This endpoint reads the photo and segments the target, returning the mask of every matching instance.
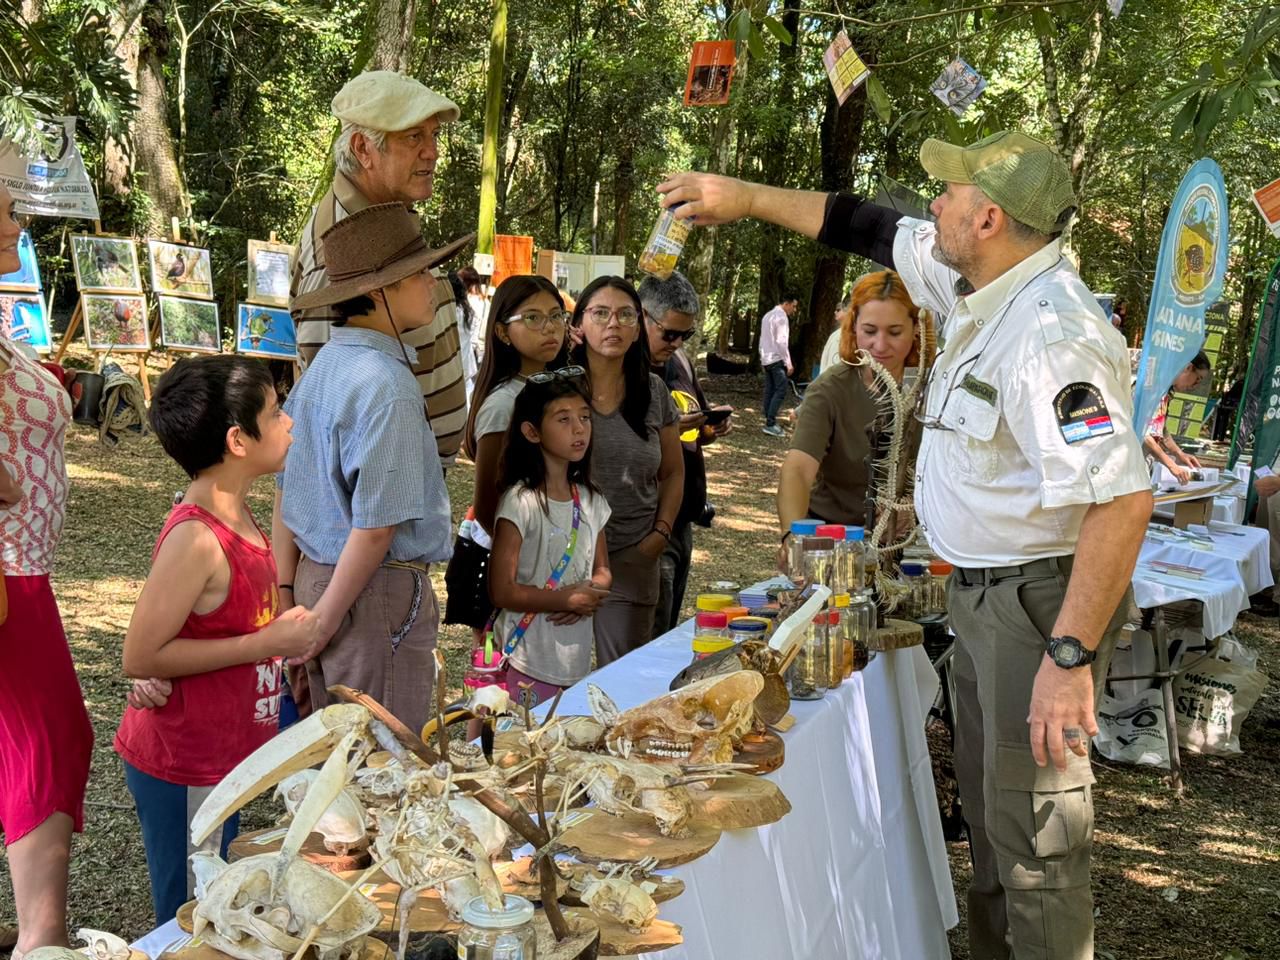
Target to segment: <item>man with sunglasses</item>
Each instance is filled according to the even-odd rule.
[[[676,270],[666,281],[647,276],[639,288],[653,373],[660,375],[673,394],[677,391],[695,399],[696,409],[680,417],[684,475],[683,499],[667,546],[660,560],[659,598],[655,610],[653,637],[658,637],[678,625],[690,567],[693,542],[693,523],[709,527],[712,510],[708,504],[705,464],[701,448],[729,432],[731,426],[727,417],[712,426],[703,412],[709,409],[692,362],[683,347],[694,334],[700,307],[698,295],[686,277]],[[691,430],[697,432],[692,440],[685,440]]]
[[[1111,649],[1131,605],[1129,583],[1152,507],[1150,480],[1132,419],[1126,346],[1061,250],[1060,236],[1076,208],[1070,170],[1053,148],[1021,133],[1004,131],[965,147],[930,139],[921,146],[920,163],[947,188],[930,206],[936,223],[913,219],[855,196],[787,190],[702,174],[681,174],[660,185],[664,204],[706,226],[754,216],[898,270],[915,302],[946,318],[921,420],[925,427],[914,475],[916,510],[933,550],[956,567],[948,592],[948,614],[956,636],[956,767],[974,867],[968,894],[969,955],[976,960],[1091,960],[1094,954],[1089,866],[1092,838],[1090,739],[1096,732],[1095,711]]]

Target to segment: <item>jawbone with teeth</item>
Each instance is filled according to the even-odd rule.
[[[614,716],[611,723],[607,718],[612,705],[597,687],[591,697],[593,708],[600,706],[597,716],[609,726],[605,744],[610,753],[626,758],[698,764],[731,762],[736,744],[751,729],[754,700],[764,687],[764,679],[756,671],[739,671],[734,673],[701,680]]]

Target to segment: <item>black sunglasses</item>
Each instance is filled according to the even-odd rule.
[[[667,343],[673,343],[686,340],[692,338],[696,332],[696,327],[691,327],[686,330],[675,330],[667,328],[651,316],[646,313],[645,316],[661,333],[661,339]]]
[[[528,383],[540,385],[547,384],[559,380],[571,380],[583,377],[586,373],[586,369],[579,365],[571,365],[552,371],[543,371],[532,374],[526,379]]]

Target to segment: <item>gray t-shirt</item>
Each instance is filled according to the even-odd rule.
[[[517,567],[517,583],[543,588],[552,570],[565,553],[572,527],[572,501],[547,500],[545,512],[539,494],[521,486],[506,490],[500,502],[496,518],[509,521],[521,532],[522,540]],[[585,618],[572,625],[553,625],[544,613],[536,615],[511,659],[517,670],[546,683],[569,687],[590,673],[593,642],[593,619]],[[610,507],[605,498],[580,486],[581,513],[578,537],[571,561],[559,581],[562,586],[590,579],[593,567],[596,542],[610,515]],[[495,637],[504,644],[525,612],[503,610],[495,621]]]
[[[505,433],[509,426],[513,412],[515,400],[525,385],[524,378],[513,377],[492,390],[484,399],[475,420],[474,431],[476,441],[487,435],[494,433]]]
[[[647,438],[642,441],[625,420],[620,409],[609,415],[593,412],[593,434],[591,444],[591,478],[594,485],[608,494],[612,515],[606,529],[607,546],[611,553],[636,544],[652,531],[657,511],[659,493],[658,472],[662,459],[660,429],[676,422],[678,415],[667,388],[661,378],[650,374],[650,405],[646,414]]]

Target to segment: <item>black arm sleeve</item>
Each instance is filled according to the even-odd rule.
[[[886,267],[894,268],[893,247],[898,222],[903,215],[897,211],[875,204],[850,192],[831,193],[827,199],[824,220],[817,239],[826,245],[862,256]]]

